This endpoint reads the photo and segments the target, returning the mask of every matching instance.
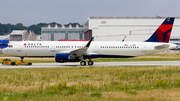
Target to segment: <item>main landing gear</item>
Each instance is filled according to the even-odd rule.
[[[92,66],[94,64],[93,61],[89,60],[88,63],[89,66]],[[85,66],[86,64],[86,62],[85,61],[81,61],[80,64],[81,66]]]

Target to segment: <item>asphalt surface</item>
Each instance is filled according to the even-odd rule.
[[[137,61],[135,62],[95,62],[93,66],[180,66],[180,61]],[[79,62],[74,62],[76,63],[32,63],[32,65],[30,66],[22,65],[14,66],[8,65],[4,65],[0,64],[0,68],[48,68],[63,67],[82,67]],[[87,64],[86,66],[82,66],[85,67],[89,67]]]

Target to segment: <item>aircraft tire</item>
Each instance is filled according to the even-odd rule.
[[[32,63],[28,63],[28,65],[32,65]]]
[[[93,61],[88,61],[88,65],[91,66],[94,64]]]
[[[81,61],[80,64],[81,66],[85,66],[86,64],[86,62],[85,61]]]

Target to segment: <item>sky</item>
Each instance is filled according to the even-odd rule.
[[[47,23],[56,22],[62,24],[74,23],[77,22],[81,24],[85,23],[88,17],[156,17],[156,15],[164,17],[180,17],[180,8],[179,3],[180,5],[180,0],[0,0],[0,23],[3,24],[8,24],[6,23],[14,24],[21,23],[26,26],[29,26],[34,24],[43,23]]]

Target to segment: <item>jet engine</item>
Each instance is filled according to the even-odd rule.
[[[0,40],[0,48],[4,48],[8,47],[8,45],[9,41],[7,40]]]
[[[70,56],[69,54],[61,54],[59,53],[55,55],[55,61],[58,62],[62,62],[60,63],[67,62],[77,62],[81,60],[77,57]]]

